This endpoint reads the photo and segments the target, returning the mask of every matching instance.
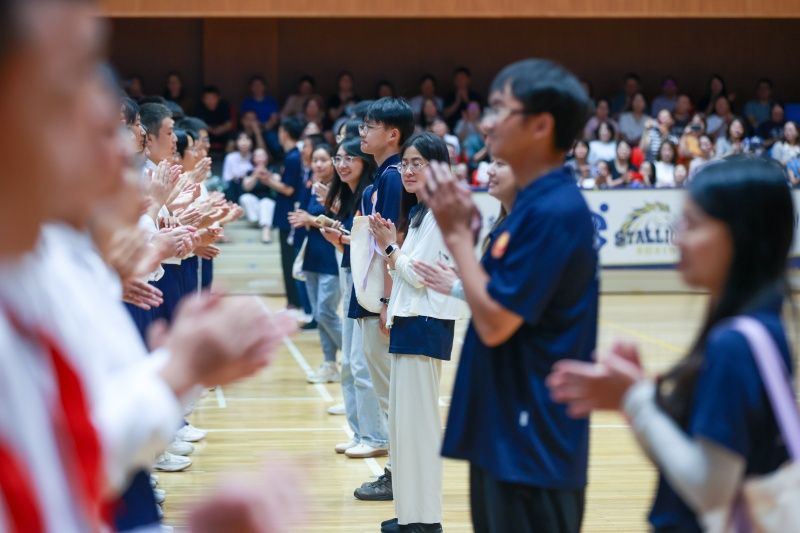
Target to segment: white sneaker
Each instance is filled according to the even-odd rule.
[[[161,525],[161,533],[174,533],[174,528],[171,526]]]
[[[150,484],[152,488],[156,488],[158,484],[158,479],[159,479],[157,474],[151,473],[150,476]]]
[[[165,452],[158,457],[154,468],[159,471],[170,472],[178,472],[187,469],[192,463],[190,458],[174,455],[168,452]]]
[[[167,492],[162,489],[154,488],[153,491],[154,497],[157,504],[162,504],[166,499],[166,493]]]
[[[197,442],[205,438],[207,434],[206,430],[199,429],[195,427],[190,424],[187,424],[179,429],[177,433],[177,438],[183,441],[190,442]]]
[[[354,458],[366,458],[379,457],[388,455],[388,448],[374,448],[364,443],[360,443],[356,446],[348,449],[344,452],[347,457]]]
[[[164,515],[163,508],[162,509],[161,505],[157,505],[156,507],[159,520],[163,519]]]
[[[307,381],[311,384],[340,382],[341,378],[337,366],[335,362],[323,362],[314,373],[307,377]]]
[[[166,451],[174,455],[183,456],[188,456],[194,452],[194,446],[190,443],[176,438],[168,447]]]
[[[336,453],[341,454],[345,453],[346,451],[359,445],[359,441],[355,439],[351,439],[350,441],[342,443],[336,445],[335,448]]]
[[[345,406],[343,403],[339,403],[332,406],[327,409],[327,413],[331,415],[342,415],[346,414],[346,411]]]

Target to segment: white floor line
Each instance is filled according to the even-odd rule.
[[[216,398],[217,402],[219,408],[226,408],[227,406],[226,398],[225,398],[223,390],[221,386],[217,386],[215,389]]]
[[[304,357],[302,353],[291,339],[287,337],[288,338],[284,338],[284,342],[292,356],[307,376],[311,374],[313,370],[312,369]],[[334,400],[323,384],[315,384],[315,388],[325,402],[333,402]]]
[[[365,462],[375,476],[381,476],[384,472],[384,470],[374,458],[366,458]]]

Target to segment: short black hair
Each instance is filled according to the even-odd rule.
[[[625,74],[624,79],[626,81],[630,79],[632,79],[640,83],[641,83],[641,79],[639,75],[637,73],[633,72],[629,72]]]
[[[359,138],[359,128],[361,121],[360,119],[349,119],[341,125],[345,128],[345,139],[342,144],[348,140],[356,138]]]
[[[462,73],[469,77],[471,77],[471,73],[470,69],[464,66],[460,66],[454,70],[454,76]]]
[[[164,105],[170,110],[172,114],[172,118],[177,121],[183,118],[185,115],[183,108],[175,102],[170,100],[167,100]]]
[[[415,126],[413,112],[409,104],[403,98],[388,97],[384,97],[372,103],[368,109],[364,119],[374,121],[382,124],[386,127],[399,129],[400,137],[399,144],[402,145],[414,132]]]
[[[357,103],[353,106],[352,112],[353,118],[361,120],[365,117],[368,111],[374,100],[364,100]]]
[[[164,119],[168,118],[172,118],[172,113],[168,107],[162,104],[156,103],[147,103],[141,106],[140,113],[142,125],[147,133],[152,135],[156,138],[158,138],[161,125]]]
[[[203,87],[202,93],[203,95],[208,94],[215,94],[220,97],[220,92],[217,86],[213,85],[207,85]]]
[[[134,100],[128,97],[122,97],[122,111],[125,121],[126,125],[130,126],[134,124],[136,120],[136,116],[140,114],[140,107],[138,103]]]
[[[142,105],[150,103],[155,103],[163,105],[167,105],[167,100],[163,96],[157,95],[146,95],[140,99],[139,103]]]
[[[429,73],[425,73],[427,74],[422,75],[419,81],[420,85],[426,81],[430,80],[435,86],[437,83],[436,77]]]
[[[555,127],[553,142],[555,150],[568,151],[584,127],[589,115],[590,103],[588,96],[578,80],[573,74],[557,63],[542,59],[526,59],[507,66],[497,75],[492,83],[490,92],[503,92],[507,86],[514,97],[522,103],[524,111],[529,114],[547,113],[553,116]]]
[[[176,147],[176,151],[179,156],[183,157],[188,147],[190,134],[187,130],[176,128],[174,131],[177,140]]]
[[[287,133],[292,140],[297,141],[301,139],[305,126],[305,122],[301,118],[294,116],[284,118],[281,122],[280,127]]]
[[[319,147],[323,145],[328,146],[327,140],[323,134],[312,134],[305,137],[304,142],[310,144],[313,150],[315,150]]]
[[[200,135],[200,130],[204,130],[208,131],[209,127],[202,119],[195,117],[184,117],[177,123],[177,127],[188,131],[195,139],[199,139]]]
[[[758,81],[756,85],[757,87],[761,85],[762,84],[767,84],[770,89],[774,88],[773,87],[773,83],[771,79],[765,77],[761,77]]]
[[[311,85],[315,87],[316,85],[315,79],[312,76],[308,75],[303,75],[299,80],[298,86],[300,83],[307,82],[311,84]]]
[[[259,81],[266,85],[266,81],[264,77],[260,75],[256,74],[256,75],[251,76],[248,81],[248,85],[252,85],[254,82]]]

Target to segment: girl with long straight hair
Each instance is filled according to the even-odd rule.
[[[547,381],[555,400],[568,404],[569,414],[581,418],[597,408],[624,411],[641,446],[659,469],[660,479],[649,519],[656,532],[698,532],[711,525],[710,519],[729,516],[744,478],[772,473],[787,460],[787,452],[749,342],[730,320],[743,315],[759,321],[776,344],[789,376],[792,372],[792,361],[780,307],[788,296],[787,265],[794,232],[794,207],[784,171],[775,163],[762,158],[735,156],[702,166],[691,182],[676,240],[681,256],[679,268],[685,283],[709,291],[708,314],[688,355],[656,381],[646,379],[635,344],[618,341],[609,352],[599,354],[597,364],[561,360]]]

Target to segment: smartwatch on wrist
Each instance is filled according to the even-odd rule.
[[[398,248],[397,244],[393,243],[386,247],[385,252],[386,257],[388,257],[392,255]]]
[[[382,297],[378,299],[380,300],[379,301],[384,304],[388,306],[390,300],[391,299]]]

